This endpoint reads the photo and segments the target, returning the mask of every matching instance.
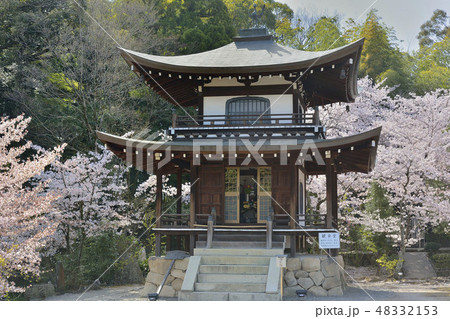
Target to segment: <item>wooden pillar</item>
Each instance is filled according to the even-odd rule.
[[[198,107],[198,123],[201,125],[203,123],[204,107],[204,103],[203,86],[199,84],[198,89],[197,95],[198,103],[197,101]]]
[[[301,106],[302,112],[302,113],[306,113],[307,111],[307,106],[303,96],[301,92],[299,90],[299,93],[298,98]]]
[[[176,208],[177,206],[176,213],[181,215],[182,211],[182,201],[181,197],[182,191],[182,170],[180,167],[177,171],[177,182],[176,186],[177,190],[176,196],[177,200]],[[171,236],[170,237],[170,250],[181,250],[181,235],[173,235]],[[182,220],[180,216],[177,216],[174,223],[176,227],[181,225],[181,220]],[[169,238],[167,241],[169,242]]]
[[[190,234],[189,237],[189,252],[192,257],[193,253],[195,246],[195,236],[194,234]]]
[[[177,200],[177,214],[181,214],[182,212],[182,197],[181,199],[182,191],[182,170],[183,169],[179,168],[177,174],[177,192],[176,196]]]
[[[214,223],[213,216],[211,215],[209,215],[207,223],[207,235],[206,248],[211,248],[212,246],[213,239],[214,235]]]
[[[182,243],[182,235],[177,235],[176,238],[176,249],[179,250],[183,250]]]
[[[195,221],[195,216],[197,207],[197,196],[198,182],[196,182],[198,178],[198,167],[193,165],[192,161],[191,163],[190,182],[191,183],[190,194],[190,212],[189,227],[194,227]]]
[[[327,209],[326,224],[326,228],[337,228],[337,210],[338,206],[337,199],[337,175],[336,168],[332,160],[327,159],[326,164],[326,197]]]
[[[319,124],[320,126],[320,119],[319,108],[318,106],[314,106],[314,110],[313,119],[314,125],[318,126]]]
[[[191,186],[190,191],[190,209],[189,228],[193,228],[195,223],[195,219],[197,204],[197,192],[198,182],[196,182],[198,177],[198,167],[193,164],[193,159],[191,162],[190,168],[191,166],[190,179]],[[195,247],[195,235],[190,233],[189,238],[189,246],[190,254],[193,255],[193,251]]]
[[[266,222],[266,249],[272,249],[272,243],[273,229],[273,225],[272,218],[269,216]]]
[[[294,123],[301,123],[300,114],[299,101],[299,97],[300,93],[298,89],[297,84],[298,83],[294,82],[293,87],[293,113],[295,117],[296,121],[295,119]]]
[[[177,112],[176,114],[175,109],[172,113],[172,128],[176,128],[177,126]]]
[[[291,229],[295,229],[297,225],[297,217],[298,209],[297,211],[298,199],[298,169],[295,164],[296,158],[296,154],[291,154],[289,162],[290,183],[291,192],[290,205],[290,227]],[[292,234],[290,237],[290,252],[291,256],[295,256],[296,252],[296,247],[297,239],[298,235]]]
[[[326,224],[326,228],[330,229],[334,228],[337,229],[337,216],[338,212],[337,191],[337,172],[336,167],[332,159],[327,159],[326,164],[326,189],[327,209]],[[337,256],[338,252],[338,249],[331,249],[330,252],[331,256]]]
[[[156,205],[155,209],[156,213],[156,228],[160,228],[161,224],[162,206],[162,174],[160,170],[158,170],[156,174],[157,179],[156,184]],[[161,235],[160,233],[156,233],[155,242],[155,256],[160,257],[161,255]]]
[[[306,252],[306,236],[302,235],[303,236],[298,236],[300,237],[299,240],[299,251],[303,253]]]

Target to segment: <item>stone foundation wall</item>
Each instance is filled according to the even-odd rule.
[[[46,283],[48,284],[35,284],[28,288],[26,290],[24,294],[27,300],[43,300],[47,298],[47,297],[54,296],[55,294],[55,290],[54,286],[50,283]]]
[[[318,296],[342,296],[346,286],[343,271],[344,264],[342,256],[335,257],[334,260],[329,257],[321,255],[303,255],[287,259],[287,266],[284,272],[284,296],[296,296],[295,290],[302,289],[307,290],[309,295]],[[146,279],[144,288],[141,293],[141,297],[146,297],[150,293],[155,293],[161,283],[166,272],[172,261],[161,257],[151,257],[149,260],[149,272]],[[160,294],[161,297],[177,297],[181,288],[189,261],[189,257],[181,260],[176,260],[172,269]]]
[[[298,289],[305,289],[309,295],[318,296],[342,296],[346,285],[343,270],[344,264],[342,256],[332,258],[327,256],[317,255],[305,255],[287,259],[287,266],[284,273],[284,296],[295,296]]]
[[[155,293],[162,281],[172,261],[161,257],[151,257],[149,260],[149,272],[146,278],[145,285],[141,293],[141,297],[147,297],[149,293]],[[160,294],[161,297],[177,297],[182,285],[187,267],[189,262],[189,256],[181,260],[176,260],[174,265],[170,273]]]

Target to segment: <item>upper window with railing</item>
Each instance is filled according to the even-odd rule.
[[[267,98],[257,97],[241,97],[229,99],[226,103],[226,115],[228,119],[230,124],[235,125],[243,125],[247,124],[252,125],[256,121],[263,123],[269,123],[270,117],[270,102]]]

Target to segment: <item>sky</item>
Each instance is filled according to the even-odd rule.
[[[356,22],[364,21],[368,10],[372,8],[378,9],[378,15],[382,18],[382,22],[395,29],[396,35],[399,41],[399,45],[402,50],[411,52],[419,48],[418,41],[416,37],[420,30],[420,26],[425,22],[431,18],[434,10],[441,9],[445,11],[450,15],[450,0],[276,0],[279,2],[288,4],[292,8],[295,13],[304,11],[310,15],[320,15],[324,14],[331,15],[339,14],[343,18],[343,22],[349,18],[360,19]],[[345,26],[344,22],[341,26]]]

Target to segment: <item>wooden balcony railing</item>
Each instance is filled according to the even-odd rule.
[[[287,114],[267,114],[223,115],[183,116],[178,116],[174,114],[172,120],[172,126],[169,130],[169,134],[176,138],[183,136],[184,138],[197,137],[209,137],[212,135],[219,137],[239,136],[245,134],[252,136],[260,136],[261,134],[269,136],[276,134],[284,136],[294,136],[298,135],[303,136],[312,134],[319,138],[325,138],[325,130],[322,126],[319,119],[318,112],[312,114],[305,114],[301,113]]]
[[[264,114],[226,115],[221,115],[185,116],[178,116],[174,113],[172,120],[172,128],[205,127],[215,128],[224,127],[249,126],[277,126],[308,125],[320,125],[317,117],[313,114],[308,114],[299,113],[295,114]]]
[[[166,214],[162,216],[161,217],[161,226],[178,226],[187,227],[189,222],[189,214],[174,214],[170,213],[172,214]]]
[[[313,214],[301,215],[297,214],[296,223],[297,221],[296,228],[314,229],[315,228],[326,228],[326,214]],[[273,228],[279,229],[280,228],[290,228],[289,220],[290,222],[290,216],[286,214],[274,214],[272,219],[273,223]],[[207,225],[209,214],[196,214],[196,224],[203,225]]]
[[[308,229],[321,228],[326,228],[326,214],[297,214],[296,219],[296,228],[304,228]],[[289,228],[290,217],[286,214],[274,214],[274,221],[277,228]]]

